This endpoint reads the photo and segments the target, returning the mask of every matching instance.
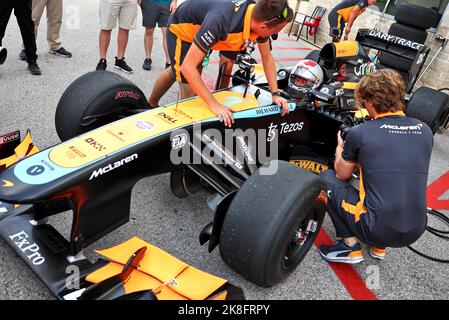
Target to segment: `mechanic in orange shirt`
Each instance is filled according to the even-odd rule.
[[[376,5],[377,0],[344,0],[337,5],[329,14],[328,18],[330,26],[330,34],[333,42],[339,42],[344,32],[344,40],[348,40],[348,37],[354,22],[358,16],[359,16],[365,11],[368,6],[372,5]]]
[[[277,86],[276,67],[270,48],[269,37],[281,31],[293,18],[293,11],[288,5],[287,0],[260,0],[256,2],[251,0],[187,0],[170,16],[167,31],[167,44],[172,66],[160,74],[153,88],[149,101],[150,106],[157,107],[160,99],[177,80],[181,87],[181,98],[185,99],[197,95],[206,103],[213,113],[217,115],[226,126],[230,127],[234,121],[231,109],[220,104],[209,91],[201,78],[202,67],[207,63],[211,50],[219,50],[221,54],[221,63],[235,60],[237,53],[257,42],[264,68],[273,97],[273,103],[282,107],[282,115],[288,114],[288,105],[286,100],[280,97]]]

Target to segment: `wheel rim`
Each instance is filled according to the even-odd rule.
[[[282,260],[281,267],[283,271],[290,271],[291,269],[296,267],[298,263],[302,260],[304,251],[309,249],[316,236],[320,222],[319,221],[319,210],[316,208],[312,208],[308,213],[305,219],[299,223],[289,241],[285,250],[285,253]]]

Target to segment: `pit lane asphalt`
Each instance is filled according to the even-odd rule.
[[[301,265],[286,281],[270,289],[262,289],[246,281],[224,264],[219,255],[218,249],[209,255],[206,247],[200,247],[198,237],[201,228],[211,220],[212,215],[206,204],[207,195],[202,193],[180,201],[170,194],[168,174],[141,180],[133,190],[130,222],[91,246],[86,252],[89,258],[96,258],[93,249],[109,247],[120,243],[136,235],[196,267],[227,279],[233,283],[242,286],[248,299],[351,299],[350,295],[330,267],[320,257],[314,246]],[[3,44],[9,51],[9,56],[5,64],[0,67],[0,133],[6,133],[19,129],[24,133],[26,129],[30,129],[36,145],[43,149],[59,142],[54,126],[54,114],[58,100],[67,86],[80,75],[95,69],[98,58],[98,1],[86,0],[65,0],[66,10],[73,6],[80,11],[80,29],[70,29],[64,24],[62,30],[63,45],[74,54],[72,59],[64,59],[47,53],[45,16],[43,17],[38,37],[39,63],[44,74],[39,77],[31,76],[26,69],[26,64],[17,58],[20,49],[21,39],[15,18],[12,15]],[[449,275],[447,266],[422,259],[407,249],[390,249],[384,262],[379,262],[369,257],[365,249],[365,261],[355,267],[363,279],[368,279],[369,266],[379,266],[379,287],[372,289],[379,299],[449,299]],[[0,299],[53,299],[52,295],[9,247],[4,240],[0,240]],[[114,31],[108,57],[109,70],[119,73],[134,82],[148,95],[156,76],[162,71],[164,63],[160,31],[156,31],[153,58],[153,70],[149,72],[140,69],[144,58],[143,35],[139,17],[139,28],[131,32],[126,58],[135,71],[131,76],[112,69],[114,55],[116,48]],[[436,135],[429,179],[429,184],[449,170],[449,133]],[[274,50],[275,58],[302,58],[309,51],[292,49],[309,46],[304,42],[285,41],[286,35],[281,35],[280,41],[275,42],[275,47],[290,47],[290,50]],[[417,243],[418,247],[449,258],[449,245],[426,235]],[[69,232],[69,215],[61,215],[51,219],[52,223],[67,236]],[[178,89],[175,85],[164,98],[162,104],[176,100]],[[218,65],[212,64],[204,73],[209,78],[214,80]],[[335,233],[327,217],[323,227],[333,239]],[[281,61],[278,66],[294,65],[294,61]],[[447,190],[441,199],[449,199]],[[65,15],[65,23],[71,18]]]

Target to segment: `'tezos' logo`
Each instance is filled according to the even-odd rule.
[[[304,126],[304,122],[299,122],[301,123],[280,123],[281,127],[279,131],[279,134],[283,134],[295,132],[300,131],[302,130]],[[278,125],[271,123],[269,127],[268,128],[268,132],[267,141],[269,142],[273,141],[276,136],[276,130],[278,129]]]
[[[135,100],[139,100],[140,99],[140,95],[137,93],[130,91],[120,91],[119,93],[118,91],[115,97],[115,100],[123,98],[130,98]]]
[[[10,239],[18,242],[14,242],[14,243],[23,253],[28,254],[27,257],[33,264],[34,265],[40,265],[44,263],[46,259],[39,253],[40,247],[35,243],[32,244],[27,240],[28,236],[24,231],[19,232],[19,233],[9,236]]]
[[[88,138],[83,141],[87,142],[90,145],[97,150],[101,152],[102,151],[106,150],[106,147],[105,147],[92,138]]]
[[[171,124],[176,124],[177,121],[178,120],[173,117],[169,115],[164,112],[160,112],[156,115],[160,118],[166,122],[170,123]]]
[[[2,136],[0,138],[0,144],[11,142],[16,140],[20,139],[20,132],[18,131],[16,132]]]
[[[104,174],[114,170],[120,167],[137,159],[138,158],[138,154],[134,154],[132,155],[108,165],[102,168],[96,170],[92,173],[90,179],[89,177],[89,181],[98,177]]]
[[[143,120],[140,120],[136,122],[135,125],[137,128],[142,130],[149,131],[153,129],[154,127],[155,126],[151,123]]]

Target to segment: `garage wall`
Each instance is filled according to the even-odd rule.
[[[449,87],[449,43],[431,65],[419,84],[419,86],[424,84],[436,88]],[[321,46],[330,41],[329,32],[329,25],[327,19],[328,12],[336,5],[337,1],[333,0],[312,0],[308,1],[301,1],[299,5],[299,12],[311,15],[316,5],[327,7],[326,14],[320,25],[319,31],[317,35],[317,46]],[[350,37],[354,39],[357,29],[362,28],[371,28],[380,22],[380,12],[372,10],[368,10],[358,18],[354,24]],[[426,44],[431,47],[431,52],[427,61],[428,65],[437,51],[441,46],[441,42],[435,41],[435,32],[429,32],[428,40]],[[449,39],[449,9],[447,9],[443,17],[436,33],[440,34]],[[394,21],[386,17],[381,25],[381,30],[386,33],[389,27]],[[289,0],[292,8],[295,8],[298,2],[294,0]],[[302,16],[298,15],[298,20],[302,20]]]

